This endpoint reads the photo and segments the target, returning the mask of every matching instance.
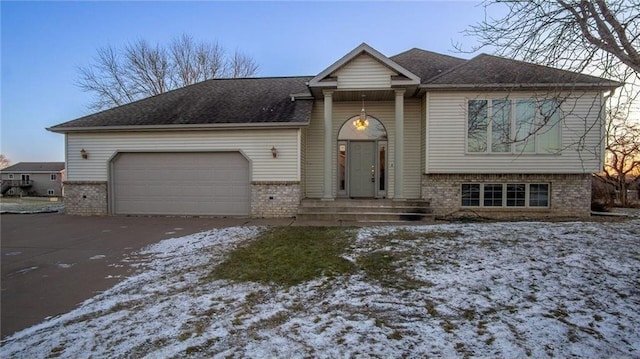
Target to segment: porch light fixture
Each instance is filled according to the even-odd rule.
[[[83,159],[88,159],[88,152],[83,148],[80,150],[80,154]]]
[[[272,156],[274,159],[277,158],[278,152],[276,148],[274,147],[276,146],[272,146],[271,151]]]
[[[367,119],[367,117],[365,109],[364,99],[366,95],[362,94],[362,107],[360,115],[357,119],[353,121],[353,124],[356,129],[360,131],[363,131],[368,127],[369,123]]]

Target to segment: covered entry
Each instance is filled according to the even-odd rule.
[[[205,152],[181,153],[120,153],[111,161],[111,195],[112,213],[119,214],[207,215],[230,215],[247,216],[250,211],[250,173],[248,160],[239,152]]]
[[[338,196],[354,198],[385,198],[387,194],[387,133],[382,123],[369,115],[364,122],[358,115],[343,123],[338,136],[338,179]]]

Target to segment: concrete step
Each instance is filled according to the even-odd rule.
[[[429,222],[434,220],[434,214],[414,213],[402,213],[358,212],[347,213],[324,212],[307,212],[297,214],[297,219],[303,221],[333,221],[356,222],[376,222],[385,223],[408,222],[418,221]]]
[[[423,221],[433,221],[434,217],[428,201],[418,200],[397,201],[386,199],[338,199],[330,201],[326,201],[314,199],[305,199],[301,203],[298,213],[297,218],[301,220],[312,221],[328,221],[381,223],[389,223]]]

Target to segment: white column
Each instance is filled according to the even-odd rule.
[[[333,182],[332,169],[333,160],[332,151],[333,147],[332,134],[332,97],[333,91],[328,91],[323,91],[324,97],[324,167],[323,196],[323,200],[333,200],[332,187]]]
[[[395,92],[395,167],[394,196],[394,200],[404,200],[404,181],[403,177],[404,169],[404,97],[405,89],[396,89]]]

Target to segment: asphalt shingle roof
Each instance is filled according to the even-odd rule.
[[[467,60],[424,50],[415,48],[390,57],[390,59],[394,61],[411,72],[420,77],[422,83],[451,69],[466,62]]]
[[[310,116],[312,100],[291,100],[290,94],[308,92],[306,84],[312,77],[284,77],[274,78],[212,79],[171,91],[54,126],[50,130],[63,130],[67,128],[113,126],[151,126],[174,125],[233,124],[262,123],[308,123]]]
[[[520,61],[485,54],[481,54],[437,76],[425,81],[429,84],[454,85],[480,85],[503,84],[573,84],[578,83],[595,85],[609,83],[610,81],[597,77],[548,67]]]
[[[65,169],[65,162],[20,162],[13,165],[0,170],[0,172],[6,173],[11,172],[59,172]]]
[[[245,78],[239,79],[215,79],[209,80],[67,122],[51,127],[49,130],[63,132],[73,129],[143,126],[153,126],[263,124],[287,123],[305,126],[310,120],[313,101],[305,96],[292,101],[291,94],[306,94],[310,91],[307,84],[313,77],[300,77]],[[502,86],[518,87],[522,85],[551,86],[562,84],[586,84],[590,86],[615,87],[615,82],[596,77],[499,57],[483,54],[468,60],[414,48],[389,58],[419,77],[422,86],[446,87],[452,89],[458,88]]]

